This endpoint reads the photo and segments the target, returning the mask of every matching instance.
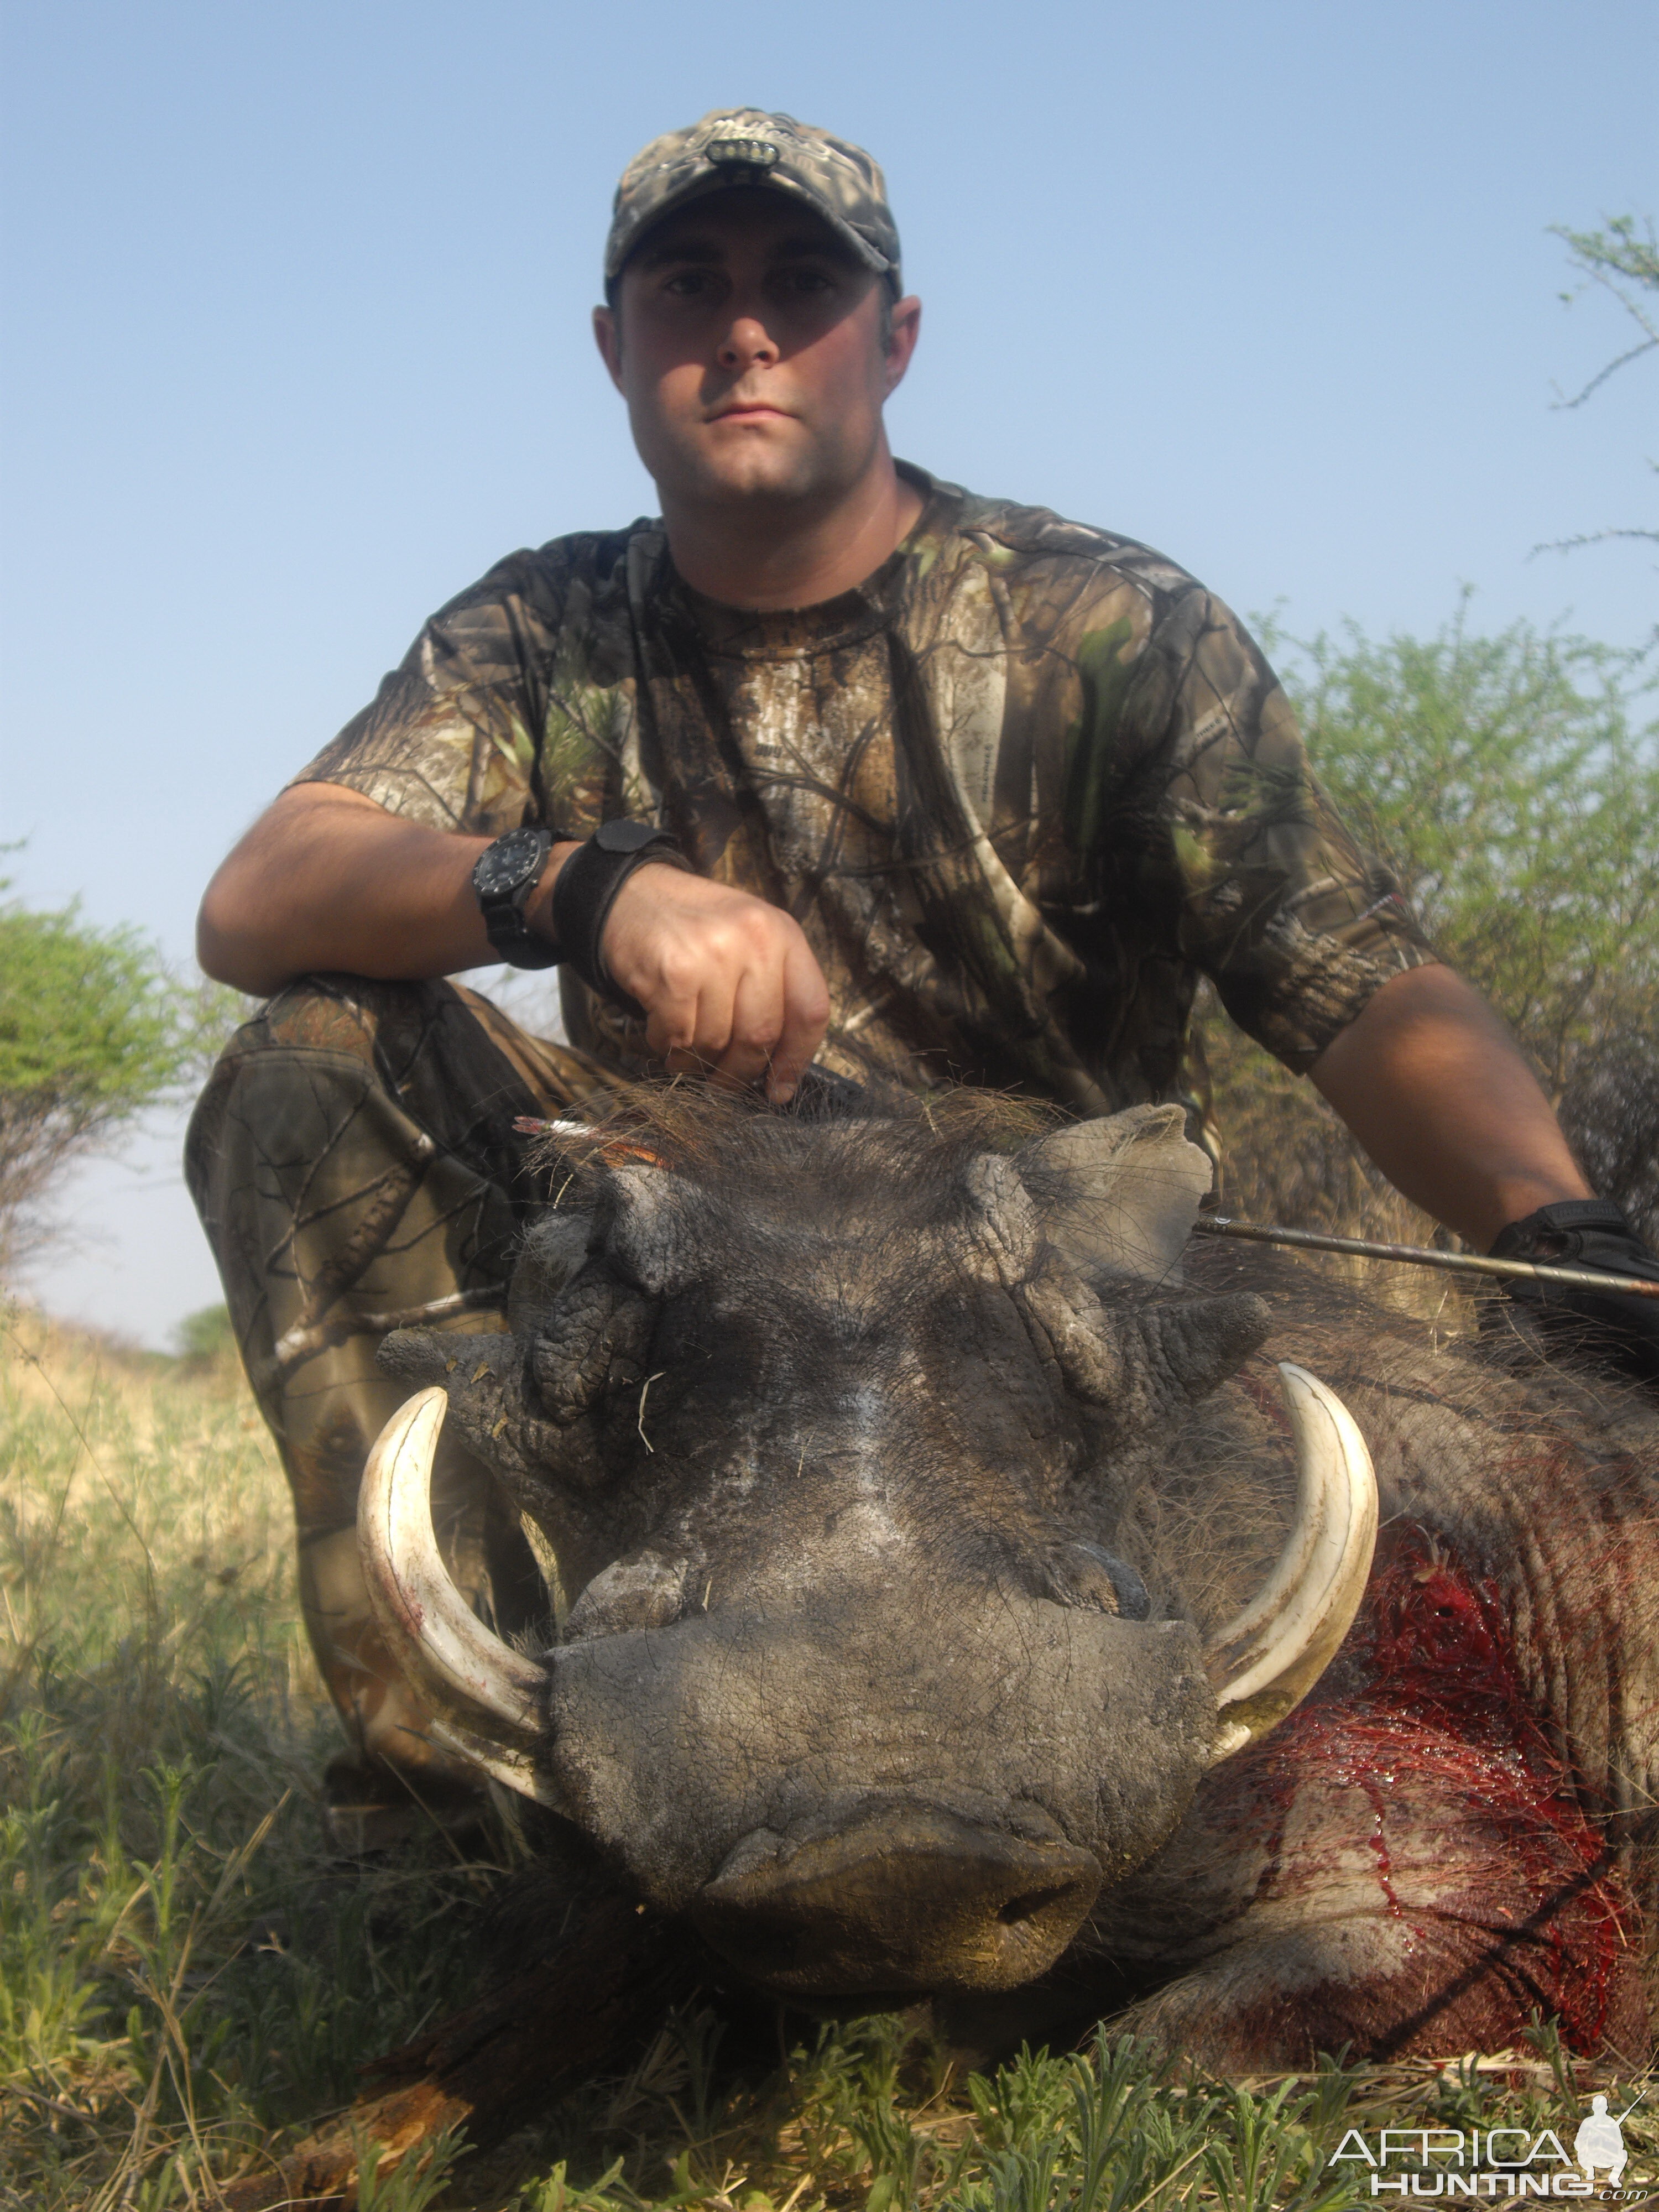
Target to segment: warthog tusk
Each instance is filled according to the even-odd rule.
[[[518,1790],[540,1795],[524,1751],[495,1740],[499,1729],[532,1744],[542,1733],[546,1677],[539,1666],[499,1639],[476,1617],[452,1579],[437,1545],[431,1518],[430,1488],[436,1441],[447,1411],[447,1392],[434,1387],[414,1395],[386,1422],[368,1460],[357,1510],[359,1541],[371,1602],[389,1647],[416,1689],[441,1709],[442,1733],[479,1764]]]
[[[1376,1479],[1368,1449],[1352,1416],[1334,1392],[1297,1365],[1281,1364],[1279,1371],[1297,1447],[1298,1486],[1294,1522],[1281,1556],[1257,1596],[1209,1640],[1207,1657],[1221,1714],[1214,1758],[1223,1759],[1273,1727],[1310,1690],[1334,1656],[1358,1610],[1371,1565],[1379,1516]]]

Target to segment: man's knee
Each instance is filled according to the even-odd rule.
[[[487,1328],[501,1299],[518,1225],[511,1188],[519,1142],[509,1127],[516,1097],[501,1109],[480,1098],[505,1080],[497,1053],[448,984],[388,984],[325,975],[292,985],[239,1031],[221,1059],[194,1115],[186,1147],[186,1176],[217,1260],[244,1358],[267,1418],[288,1448],[328,1464],[357,1456],[360,1429],[380,1406],[383,1384],[362,1365],[380,1333],[411,1317]],[[349,1452],[334,1435],[345,1407],[352,1412]],[[444,1049],[428,1042],[441,1030]]]
[[[441,980],[391,981],[342,974],[317,974],[299,977],[271,997],[262,1012],[269,1043],[281,1047],[342,1052],[354,1057],[372,1058],[383,1037],[395,1052],[400,1043],[415,1049],[422,1035],[453,1007],[458,996],[453,986]]]
[[[331,1061],[374,1070],[381,1040],[415,1040],[434,1018],[436,994],[451,987],[427,982],[388,982],[347,975],[323,975],[301,977],[276,994],[233,1033],[212,1070],[192,1115],[185,1141],[185,1166],[187,1185],[205,1219],[215,1166],[228,1140],[234,1140],[238,1115],[246,1118],[250,1076],[255,1089],[268,1091],[259,1073],[274,1055],[289,1062],[301,1054],[307,1067],[302,1088],[327,1084]]]
[[[389,981],[346,975],[320,974],[299,977],[270,997],[232,1034],[210,1074],[197,1110],[198,1121],[246,1066],[271,1053],[319,1053],[373,1066],[384,1040],[397,1057],[407,1057],[457,996],[453,986],[441,981]]]

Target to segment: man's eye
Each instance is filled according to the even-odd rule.
[[[697,270],[679,271],[666,280],[664,289],[677,296],[696,296],[710,289],[712,280],[709,271]]]

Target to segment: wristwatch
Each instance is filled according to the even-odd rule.
[[[522,912],[544,868],[556,834],[544,825],[525,825],[498,836],[479,856],[471,876],[491,945],[507,963],[521,969],[539,969],[556,964],[562,956],[557,949],[527,927]]]

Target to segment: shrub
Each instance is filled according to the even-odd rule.
[[[228,1308],[222,1303],[199,1310],[183,1317],[174,1327],[173,1340],[179,1357],[189,1366],[198,1370],[217,1367],[234,1360],[238,1353]]]
[[[238,994],[213,987],[195,990],[174,976],[153,944],[131,928],[100,929],[84,921],[75,906],[56,912],[33,912],[14,902],[0,906],[0,1272],[8,1271],[44,1239],[40,1200],[67,1164],[105,1144],[144,1109],[195,1073],[240,1005]]]
[[[1492,637],[1470,634],[1463,611],[1433,638],[1370,640],[1358,629],[1291,647],[1285,668],[1316,769],[1361,841],[1389,864],[1411,894],[1435,949],[1490,999],[1510,1024],[1553,1103],[1568,1106],[1571,1135],[1601,1170],[1646,1139],[1601,1128],[1595,1116],[1628,1105],[1631,1085],[1597,1080],[1597,1063],[1620,1042],[1659,1034],[1659,725],[1639,721],[1628,655],[1518,624]],[[1197,1026],[1197,1062],[1223,1152],[1227,1204],[1259,1218],[1372,1234],[1425,1236],[1430,1225],[1385,1185],[1316,1093],[1230,1028],[1207,1000]]]

